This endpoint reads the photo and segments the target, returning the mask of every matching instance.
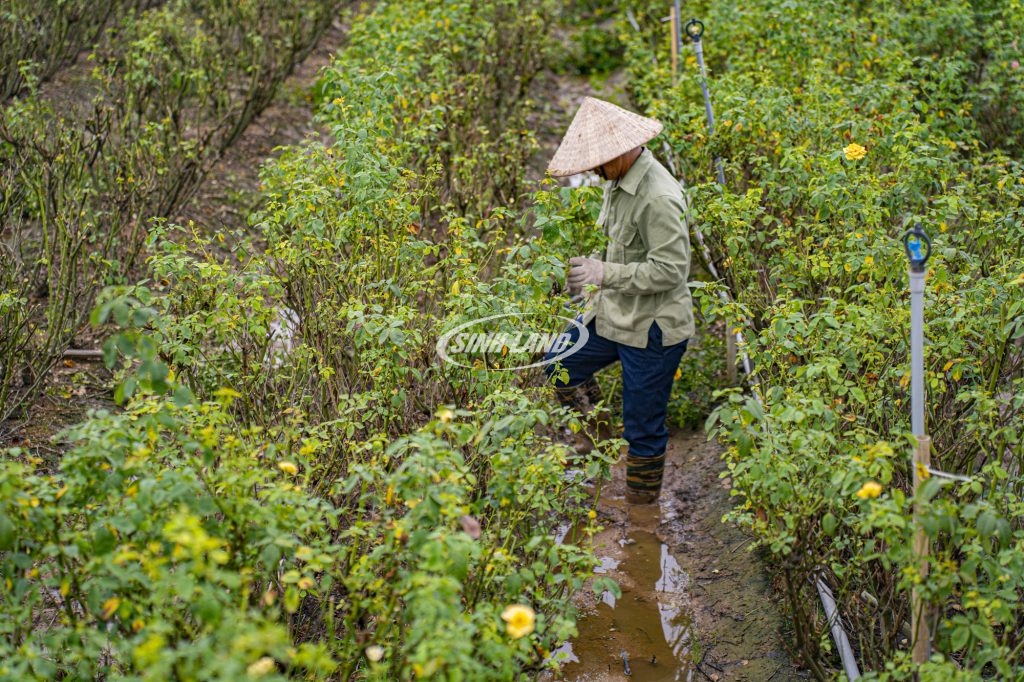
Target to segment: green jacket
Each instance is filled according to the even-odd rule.
[[[645,348],[651,323],[656,320],[662,332],[664,345],[672,345],[695,336],[691,294],[687,284],[690,262],[690,247],[686,216],[686,202],[678,182],[645,148],[625,176],[605,185],[603,206],[598,220],[608,237],[602,287],[584,318],[585,324],[596,317],[596,331],[600,336],[632,347]]]

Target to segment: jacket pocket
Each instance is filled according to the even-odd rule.
[[[638,232],[637,224],[629,222],[625,222],[614,226],[609,231],[609,256],[619,263],[629,263],[641,261],[646,258],[646,248]]]

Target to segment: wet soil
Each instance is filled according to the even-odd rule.
[[[596,573],[613,579],[621,586],[621,597],[584,590],[577,600],[580,611],[579,636],[554,654],[564,663],[559,679],[594,682],[628,679],[637,682],[708,680],[719,681],[783,682],[805,679],[809,676],[794,665],[785,649],[786,625],[760,555],[750,550],[750,538],[735,526],[721,520],[731,507],[728,479],[721,479],[720,447],[698,432],[674,432],[668,446],[664,487],[658,505],[637,506],[624,503],[625,482],[622,462],[613,469],[612,481],[603,488],[597,511],[605,529],[595,537],[595,551],[602,564]]]

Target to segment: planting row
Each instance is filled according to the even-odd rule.
[[[336,16],[341,0],[315,0],[278,6],[259,2],[226,3],[200,0],[174,0],[141,12],[129,12],[94,46],[92,73],[45,96],[34,90],[5,105],[0,120],[0,406],[0,424],[13,417],[36,396],[49,371],[79,329],[99,287],[131,276],[151,219],[168,216],[188,198],[211,167],[271,99],[278,86]],[[71,12],[77,3],[61,3],[61,12]]]
[[[1022,133],[1020,46],[1024,15],[1018,3],[917,3],[897,9],[885,3],[726,3],[688,8],[703,20],[718,130],[707,136],[697,68],[686,38],[683,69],[674,82],[656,7],[640,18],[641,34],[627,29],[637,101],[667,124],[667,142],[693,187],[695,212],[736,305],[722,306],[711,296],[702,297],[705,314],[746,329],[762,401],[731,391],[707,424],[731,445],[728,467],[739,507],[733,517],[752,530],[774,559],[793,619],[799,653],[819,679],[831,679],[839,665],[826,622],[817,607],[816,578],[831,584],[861,667],[878,679],[910,679],[909,591],[916,586],[926,602],[933,658],[920,673],[938,679],[1016,678],[1023,670],[1024,512],[1021,478],[1024,413],[1024,277],[1020,269],[1024,231],[1024,169],[1019,162]],[[925,482],[916,498],[911,493],[909,402],[909,296],[903,232],[919,221],[934,244],[927,271],[925,382],[933,467],[967,478],[952,480],[922,471]],[[924,528],[932,549],[923,571],[911,549],[915,528]],[[724,158],[727,189],[713,185],[712,159]]]

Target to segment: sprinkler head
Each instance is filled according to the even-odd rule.
[[[695,42],[700,41],[704,31],[704,24],[700,21],[692,17],[684,26],[684,30],[691,38]]]
[[[915,223],[914,227],[906,232],[903,239],[905,251],[909,261],[911,271],[917,273],[921,273],[925,271],[925,266],[931,254],[931,242],[919,223]]]

